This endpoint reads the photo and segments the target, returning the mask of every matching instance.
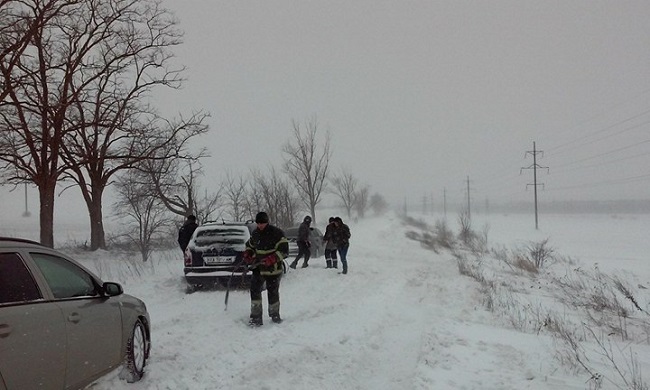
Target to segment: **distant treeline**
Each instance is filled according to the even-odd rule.
[[[639,214],[650,213],[650,200],[608,200],[604,201],[561,201],[541,202],[537,205],[539,214],[546,213],[572,213],[576,214],[581,213],[626,213]],[[513,203],[501,204],[495,203],[490,205],[486,212],[493,213],[509,212],[513,213],[524,212],[530,212],[534,210],[534,204],[531,202],[517,202]],[[482,209],[478,208],[475,212],[486,213],[485,204]]]

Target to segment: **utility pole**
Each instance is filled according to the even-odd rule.
[[[422,198],[422,205],[423,209],[422,214],[425,215],[427,214],[427,198],[425,194]]]
[[[543,155],[543,151],[536,151],[536,142],[533,142],[533,151],[526,151],[524,159],[530,153],[533,157],[533,164],[528,167],[522,167],[520,170],[520,175],[523,169],[533,169],[534,180],[532,184],[527,184],[526,188],[531,185],[534,187],[534,199],[535,221],[535,227],[538,231],[538,204],[537,187],[541,185],[543,188],[544,184],[542,183],[537,183],[537,169],[547,169],[547,174],[549,168],[540,166],[536,162],[538,153],[539,154]]]
[[[21,215],[24,217],[30,217],[31,215],[28,208],[28,199],[27,186],[27,182],[25,182],[24,185],[24,192],[25,206],[25,210],[23,214]]]
[[[467,182],[466,180],[467,186],[467,211],[468,219],[472,220],[471,219],[470,197],[470,185],[469,176],[467,176]]]
[[[446,220],[447,214],[447,203],[446,188],[443,188],[443,203],[444,217]]]

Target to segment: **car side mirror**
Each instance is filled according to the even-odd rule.
[[[102,287],[105,295],[110,296],[116,296],[121,295],[124,291],[122,287],[119,283],[111,282],[105,282]]]

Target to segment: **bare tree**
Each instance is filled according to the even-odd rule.
[[[380,215],[385,213],[388,209],[388,204],[382,195],[375,193],[370,198],[370,207],[376,215]]]
[[[88,42],[72,42],[68,37],[67,23],[79,15],[81,1],[64,1],[25,0],[21,1],[7,1],[2,4],[2,57],[0,61],[3,78],[0,106],[0,172],[7,183],[33,182],[38,189],[40,201],[39,221],[41,244],[53,246],[54,195],[57,183],[67,168],[60,160],[61,146],[66,133],[72,130],[64,126],[70,103],[76,99],[77,91],[72,82],[75,75],[83,65],[82,56],[71,50],[68,44],[73,43],[84,53],[88,48]]]
[[[0,102],[8,97],[14,83],[20,81],[12,76],[14,68],[19,62],[30,45],[30,42],[39,31],[46,24],[56,15],[77,2],[73,0],[66,1],[56,0],[51,0],[27,2],[20,0],[0,0],[0,72],[2,76],[0,83]]]
[[[76,132],[74,137],[70,136],[62,146],[64,160],[69,162],[70,170],[66,176],[75,181],[80,189],[88,209],[91,229],[91,250],[105,247],[105,237],[103,225],[102,202],[104,192],[116,173],[135,167],[140,162],[145,160],[160,161],[182,161],[186,158],[194,158],[184,149],[189,140],[206,132],[208,127],[203,122],[206,114],[196,114],[188,119],[174,122],[160,118],[152,118],[151,122],[140,127],[137,123],[133,126],[92,131]],[[73,164],[75,160],[80,162]]]
[[[333,187],[333,193],[338,197],[341,202],[341,206],[345,208],[348,219],[351,218],[351,212],[356,202],[358,180],[348,171],[344,168],[342,168],[339,173],[333,175],[331,179],[331,183]]]
[[[68,134],[62,145],[62,158],[71,167],[70,175],[79,186],[89,212],[92,250],[105,247],[102,211],[102,194],[116,173],[134,166],[141,160],[153,158],[159,159],[174,158],[183,153],[184,146],[190,139],[208,131],[203,121],[208,115],[200,112],[174,121],[161,118],[143,101],[155,86],[175,88],[180,87],[182,67],[173,67],[171,49],[181,43],[181,33],[176,28],[177,20],[155,0],[135,1],[129,0],[87,0],[86,5],[89,16],[77,18],[76,25],[68,27],[70,40],[74,42],[97,41],[83,58],[85,65],[74,76],[73,85],[80,90],[67,116],[68,126],[75,131]]]
[[[136,170],[131,170],[117,181],[117,193],[119,198],[114,207],[117,215],[123,217],[125,221],[124,230],[122,236],[137,248],[143,262],[147,261],[156,244],[161,242],[167,238],[168,229],[173,223],[169,212],[158,198],[151,194],[151,187],[141,184],[145,181],[142,173]]]
[[[183,217],[192,214],[196,216],[198,221],[215,220],[219,218],[222,200],[222,188],[218,188],[216,192],[210,194],[205,188],[202,192],[199,179],[203,174],[202,167],[199,160],[202,156],[194,155],[194,158],[168,158],[145,161],[140,167],[147,175],[147,182],[151,189],[153,195],[160,199],[167,209],[172,213]]]
[[[226,176],[225,181],[223,186],[224,190],[224,196],[227,202],[226,206],[227,208],[226,213],[233,221],[242,221],[250,218],[252,214],[250,212],[246,207],[247,183],[248,181],[245,176],[234,177],[232,173],[228,172]]]
[[[355,200],[354,207],[356,211],[359,218],[364,218],[366,210],[369,208],[369,197],[370,187],[366,185],[358,190],[355,195]]]
[[[271,167],[268,174],[263,174],[258,171],[251,172],[252,180],[249,190],[249,204],[251,208],[249,211],[252,215],[259,211],[266,211],[273,223],[279,226],[284,227],[293,226],[297,211],[297,199],[291,187],[287,181],[282,179],[275,169]]]
[[[175,88],[180,85],[182,68],[169,66],[172,56],[170,49],[180,43],[181,34],[175,27],[177,22],[168,11],[160,6],[161,0],[25,0],[6,4],[21,4],[8,9],[9,13],[30,19],[47,18],[29,25],[30,37],[22,51],[12,64],[13,55],[6,55],[1,59],[4,84],[0,112],[0,161],[5,162],[1,168],[7,181],[32,181],[39,189],[41,209],[41,243],[53,245],[53,210],[55,186],[61,178],[71,178],[79,185],[87,205],[91,224],[91,249],[105,246],[102,216],[102,195],[112,176],[118,171],[130,168],[144,158],[167,158],[156,150],[178,151],[189,138],[207,131],[201,120],[206,116],[199,113],[177,125],[163,122],[144,101],[153,87],[159,85]],[[56,11],[55,15],[44,11],[46,7]]]
[[[282,147],[285,154],[285,161],[284,168],[293,182],[296,186],[302,202],[312,215],[313,223],[316,224],[316,206],[320,203],[323,192],[327,184],[326,180],[331,156],[330,147],[330,133],[327,132],[324,143],[320,151],[316,137],[319,125],[315,116],[305,122],[303,130],[297,121],[292,121],[295,145],[290,140]]]

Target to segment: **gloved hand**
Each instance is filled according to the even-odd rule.
[[[271,254],[263,258],[262,263],[263,264],[266,266],[270,266],[274,265],[277,261],[278,259],[276,255],[275,254]]]
[[[250,250],[246,250],[243,254],[243,259],[244,263],[251,265],[254,261],[254,257],[253,254]]]
[[[307,248],[310,248],[311,246],[311,242],[309,241],[305,241],[305,244]]]

